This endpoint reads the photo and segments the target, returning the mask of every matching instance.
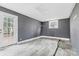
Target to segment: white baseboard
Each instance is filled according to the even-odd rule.
[[[18,42],[16,43],[19,44],[26,42],[32,41],[40,38],[40,36],[39,36],[37,37],[36,37],[28,39]]]
[[[17,42],[17,44],[19,44],[31,41],[41,38],[46,38],[59,40],[69,40],[69,38],[63,38],[59,37],[47,36],[40,36],[36,37],[24,40],[24,41]]]
[[[48,38],[52,39],[63,40],[69,40],[69,38],[65,38],[59,37],[47,36],[41,36],[41,38]]]

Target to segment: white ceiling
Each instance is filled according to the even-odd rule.
[[[47,21],[57,19],[69,18],[70,15],[75,5],[74,3],[0,3],[0,6],[2,6],[9,9],[17,12],[25,15],[36,19],[40,21]]]

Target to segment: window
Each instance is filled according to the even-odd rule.
[[[13,28],[13,18],[9,17],[4,17],[4,21],[3,26],[4,36],[7,37],[13,36],[13,31],[14,33]]]
[[[58,27],[58,20],[51,20],[53,21],[49,21],[49,29],[57,29]]]

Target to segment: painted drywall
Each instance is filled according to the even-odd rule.
[[[49,22],[42,22],[42,30],[41,35],[45,35],[50,36],[60,37],[69,38],[70,36],[70,26],[69,28],[70,24],[69,26],[70,22],[69,24],[70,20],[69,18],[66,19],[62,19],[58,20],[58,29],[49,29]]]
[[[18,16],[18,41],[26,40],[26,39],[38,36],[40,35],[41,25],[42,24],[38,21],[34,19],[23,15],[13,11],[0,6],[0,11],[1,11],[12,14]]]
[[[18,31],[19,37],[19,41],[25,40],[31,38],[36,37],[40,35],[41,25],[42,24],[38,21],[31,18],[25,17],[24,17],[20,18],[20,20],[18,22],[19,28],[18,26],[19,32]],[[22,19],[24,20],[21,20]]]
[[[70,18],[70,31],[71,41],[72,45],[77,52],[79,56],[79,4],[78,2],[75,6],[75,8],[74,8]]]
[[[40,35],[41,32],[41,36],[42,35],[46,36],[45,35],[49,36],[53,36],[57,37],[55,36],[60,37],[64,37],[68,38],[71,36],[69,35],[70,33],[69,29],[70,31],[69,26],[69,19],[65,19],[59,20],[59,24],[58,22],[59,26],[59,28],[57,29],[49,29],[48,26],[48,22],[40,22],[34,19],[23,15],[8,9],[4,8],[0,6],[0,11],[6,12],[14,15],[18,16],[18,41],[26,40],[27,39],[35,37]],[[42,29],[41,30],[41,28],[42,28]]]

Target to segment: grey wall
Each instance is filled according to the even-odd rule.
[[[18,28],[19,28],[19,31],[18,34],[19,34],[19,38],[20,40],[19,41],[21,41],[21,39],[24,40],[30,38],[36,37],[40,35],[40,31],[41,31],[41,23],[39,21],[37,21],[31,18],[28,18],[28,17],[22,17],[22,18],[20,18],[19,23],[18,25],[20,26]],[[21,20],[22,19],[22,20]]]
[[[42,24],[38,21],[34,19],[23,15],[13,11],[0,6],[0,11],[6,12],[14,15],[18,16],[18,39],[19,37],[18,41],[25,40],[26,39],[38,36],[40,35],[41,25]],[[20,40],[20,39],[21,39],[22,40]]]
[[[75,5],[75,7],[72,12],[70,19],[70,29],[71,41],[72,45],[77,52],[79,56],[79,3]]]
[[[13,11],[0,6],[0,11],[6,12],[14,15],[18,16],[18,39],[19,37],[18,41],[21,41],[26,39],[35,37],[40,35],[41,32],[41,35],[54,36],[60,37],[64,37],[69,38],[70,37],[69,33],[70,34],[69,19],[66,19],[62,20],[64,19],[60,20],[59,21],[59,28],[57,29],[49,29],[48,26],[48,22],[40,22],[34,19],[23,15]],[[41,28],[42,26],[42,30]]]
[[[59,20],[58,25],[59,28],[57,29],[49,29],[49,22],[46,22],[42,23],[42,30],[41,35],[45,35],[50,36],[60,37],[69,38],[70,36],[70,26],[69,28],[70,24],[70,19],[68,17],[67,19],[63,19]]]

